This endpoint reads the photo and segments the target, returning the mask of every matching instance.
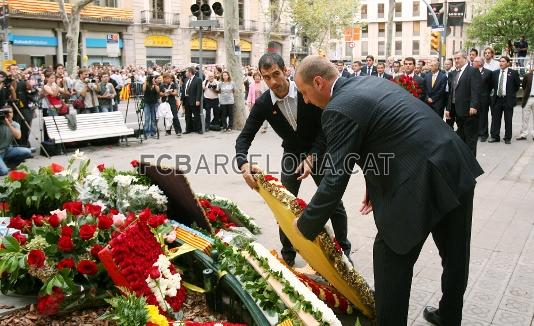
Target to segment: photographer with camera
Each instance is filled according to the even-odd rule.
[[[168,103],[170,107],[172,114],[172,122],[176,135],[181,136],[182,132],[182,129],[180,124],[178,115],[177,98],[179,94],[179,86],[173,81],[170,73],[163,73],[163,82],[159,86],[161,99],[162,103]],[[167,135],[171,134],[170,126],[167,126],[168,130],[166,130]]]
[[[115,87],[110,82],[110,77],[107,72],[103,72],[100,76],[101,80],[98,90],[98,96],[100,107],[100,112],[110,112],[114,111],[114,99],[116,95]]]
[[[12,81],[4,71],[0,71],[0,108],[3,108],[8,102],[16,98],[16,95],[15,90],[12,85]]]
[[[9,72],[12,79],[12,85],[15,91],[16,97],[12,103],[19,109],[15,113],[14,119],[20,126],[22,137],[18,142],[20,146],[30,147],[29,139],[30,133],[30,129],[34,115],[33,104],[30,108],[30,105],[37,91],[37,90],[33,88],[29,81],[31,74],[31,69],[26,69],[23,74],[17,65],[11,65],[9,68]]]
[[[83,99],[83,103],[84,109],[74,106],[78,109],[80,109],[81,113],[95,113],[99,112],[99,102],[97,97],[97,93],[98,87],[94,78],[90,76],[88,70],[85,68],[83,68],[78,71],[78,75],[79,79],[75,83],[74,88],[76,91],[79,98]]]
[[[207,72],[207,79],[203,82],[204,98],[205,120],[205,130],[207,133],[210,129],[210,124],[220,128],[221,126],[220,112],[219,107],[218,91],[219,81],[215,80],[214,73],[210,71],[211,72]],[[211,118],[211,114],[213,111],[213,121]]]
[[[22,135],[20,130],[20,126],[17,122],[13,121],[13,109],[9,106],[4,108],[0,109],[0,176],[6,175],[9,170],[8,163],[10,167],[15,167],[26,159],[32,156],[30,149],[25,147],[13,147],[14,140],[20,140]]]
[[[159,100],[160,89],[153,75],[148,75],[145,82],[143,84],[142,88],[144,96],[143,100],[144,104],[144,129],[145,139],[149,136],[156,139],[156,130],[157,126],[156,121],[156,110]]]

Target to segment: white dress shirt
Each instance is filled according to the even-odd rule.
[[[283,98],[278,98],[274,92],[270,89],[270,94],[273,105],[277,105],[280,110],[293,129],[296,131],[297,129],[298,95],[298,91],[296,85],[294,81],[289,81],[289,90],[287,95]]]
[[[497,91],[497,96],[499,96],[499,91],[498,93],[500,80],[502,74],[504,73],[502,89],[502,95],[503,97],[506,96],[506,90],[507,80],[508,68],[507,68],[503,70],[500,70],[499,76],[497,80],[497,88],[496,93]]]
[[[485,59],[484,62],[484,68],[485,68],[492,71],[498,70],[500,69],[499,62],[497,60],[493,59],[490,59],[492,60],[488,63]]]

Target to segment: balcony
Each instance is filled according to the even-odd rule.
[[[144,25],[150,28],[175,28],[179,27],[180,23],[180,18],[178,13],[165,12],[159,11],[145,10],[141,12],[141,25]]]
[[[242,32],[249,32],[251,33],[260,31],[260,26],[259,22],[251,20],[241,20],[239,24],[239,31]]]
[[[307,55],[309,54],[309,50],[308,47],[302,46],[294,46],[291,51],[291,54],[302,55]]]
[[[286,23],[281,23],[274,26],[270,26],[272,25],[270,23],[266,23],[265,26],[265,30],[267,30],[271,29],[271,33],[273,34],[288,35],[292,34],[292,29],[293,29],[291,25]]]
[[[58,3],[38,0],[8,0],[8,6],[11,17],[16,18],[23,18],[45,20],[61,21],[62,19]],[[123,25],[130,25],[133,21],[133,10],[122,8],[102,7],[93,5],[89,5],[81,11],[81,22],[99,23]],[[65,3],[65,11],[70,12],[71,8],[71,4]]]

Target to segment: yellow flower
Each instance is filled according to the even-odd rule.
[[[169,324],[167,318],[159,313],[159,310],[157,306],[153,305],[146,305],[145,307],[148,313],[148,322],[150,322],[159,326],[169,326]]]

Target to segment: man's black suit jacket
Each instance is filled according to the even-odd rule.
[[[425,102],[429,105],[439,114],[443,110],[446,94],[447,76],[443,73],[439,71],[436,80],[432,88],[432,72],[426,74],[424,79],[425,81],[425,93],[426,95]],[[429,104],[427,100],[431,98],[433,103]]]
[[[489,98],[491,90],[492,84],[492,71],[488,69],[484,68],[483,67],[481,72],[480,70],[481,78],[481,82],[480,93],[481,99]]]
[[[196,101],[200,102],[201,101],[202,93],[202,83],[200,78],[195,75],[196,76],[193,76],[190,84],[188,89],[185,89],[187,85],[187,79],[184,84],[184,94],[183,92],[184,97],[182,100],[186,105],[191,106],[195,106]],[[188,96],[184,96],[187,92]]]
[[[236,141],[236,159],[239,170],[243,164],[248,162],[246,157],[249,149],[254,138],[264,121],[268,121],[272,128],[282,139],[282,147],[287,151],[294,153],[302,153],[320,155],[324,152],[325,142],[321,126],[321,120],[322,110],[314,105],[305,103],[300,92],[298,92],[297,119],[297,131],[293,129],[277,105],[273,105],[271,98],[270,91],[265,91],[256,101],[252,108],[243,128]]]
[[[370,75],[377,76],[377,69],[375,65],[374,64],[371,68],[370,66],[371,73],[369,74],[368,71],[368,66],[366,65],[364,65],[361,70],[366,75]]]
[[[459,72],[455,70],[450,74],[449,83],[449,98],[447,110],[450,112],[452,108],[452,98],[454,93],[455,101],[455,110],[454,115],[458,117],[465,117],[469,116],[469,109],[471,108],[480,109],[480,98],[481,76],[479,70],[467,65],[457,82],[455,91],[453,93],[454,81],[457,77],[456,77]]]
[[[358,75],[356,75],[356,72],[353,72],[350,77],[366,76],[366,74],[364,70],[363,71],[363,67],[360,71],[360,74]]]
[[[343,69],[343,70],[341,74],[342,77],[346,77],[347,78],[351,77],[351,73],[346,69]]]
[[[380,77],[377,73],[377,77],[382,78],[389,80],[393,80],[393,76],[389,74],[385,73]]]
[[[508,109],[513,109],[517,102],[516,94],[520,87],[520,80],[519,75],[517,71],[510,68],[508,68],[507,74],[506,79],[507,77],[506,88],[506,95],[505,97]],[[492,72],[492,87],[494,91],[493,99],[496,100],[498,91],[499,78],[501,70],[500,69]]]
[[[523,77],[522,86],[523,90],[522,107],[524,108],[526,105],[531,95],[534,95],[534,94],[531,94],[533,79],[533,72],[530,72]]]
[[[298,221],[298,227],[306,238],[313,239],[318,235],[343,196],[356,162],[362,169],[366,182],[367,192],[372,203],[378,233],[391,249],[400,254],[405,254],[426,238],[434,226],[447,214],[459,205],[461,196],[473,190],[478,176],[484,172],[465,143],[433,112],[423,103],[392,83],[380,78],[340,78],[334,86],[333,95],[322,115],[322,124],[327,143],[326,152],[334,166],[327,171],[316,193]],[[392,157],[387,161],[381,157]],[[370,161],[378,163],[371,166]],[[340,173],[332,171],[346,171]]]

